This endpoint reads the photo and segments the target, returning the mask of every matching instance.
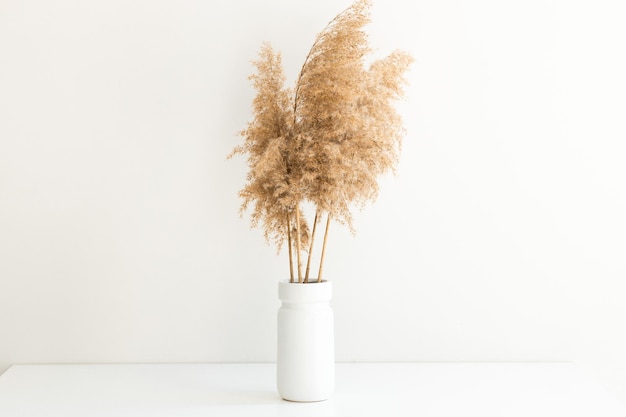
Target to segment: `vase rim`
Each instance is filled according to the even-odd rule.
[[[316,281],[303,285],[300,283],[292,283],[287,280],[279,282],[278,290],[279,294],[279,299],[283,301],[308,302],[329,301],[332,296],[332,282],[324,280],[320,284]],[[317,284],[315,285],[308,285],[310,284]]]

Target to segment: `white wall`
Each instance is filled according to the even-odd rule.
[[[253,91],[246,78],[263,39],[282,52],[288,76],[292,82],[317,31],[350,1],[325,0],[157,1],[4,0],[0,6],[0,373],[13,363],[74,362],[273,361],[275,348],[276,283],[287,275],[286,256],[265,245],[261,233],[239,217],[237,192],[245,180],[244,159],[225,160],[250,116]],[[370,39],[379,56],[401,46],[415,57],[407,100],[400,104],[408,129],[398,176],[384,179],[379,201],[356,216],[357,237],[335,225],[325,272],[334,282],[338,361],[504,361],[573,360],[585,365],[626,401],[626,263],[626,167],[624,7],[620,1],[412,1],[380,0],[373,9]]]

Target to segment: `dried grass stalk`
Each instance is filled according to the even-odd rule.
[[[290,278],[294,282],[292,249],[296,251],[298,282],[308,282],[316,224],[324,212],[327,216],[318,281],[321,277],[330,219],[345,225],[353,231],[351,208],[374,201],[378,193],[378,176],[394,169],[398,161],[403,134],[402,121],[392,104],[403,95],[404,75],[413,58],[399,50],[365,68],[364,59],[370,51],[363,28],[369,21],[370,0],[357,0],[353,5],[335,17],[316,38],[301,69],[293,91],[285,88],[280,54],[275,53],[269,44],[263,43],[258,60],[254,62],[256,73],[250,77],[257,92],[253,105],[253,119],[241,133],[245,141],[231,153],[247,155],[249,168],[247,183],[239,193],[243,200],[241,212],[251,209],[252,226],[262,225],[266,240],[275,243],[279,251],[286,240],[289,246]],[[310,235],[308,225],[302,214],[301,205],[306,201],[313,203],[316,209],[313,231]],[[303,278],[301,253],[308,250],[306,272]]]

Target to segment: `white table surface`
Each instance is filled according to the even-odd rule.
[[[577,416],[596,417],[626,416],[626,407],[573,364],[561,363],[375,363],[371,364],[337,364],[335,395],[329,400],[317,403],[293,403],[281,400],[275,389],[275,364],[176,364],[140,365],[14,365],[0,377],[0,417],[61,417],[208,416],[313,416],[317,417],[332,416],[420,416],[541,417]]]

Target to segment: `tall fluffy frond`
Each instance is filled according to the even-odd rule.
[[[346,225],[353,231],[351,210],[355,205],[360,206],[377,198],[379,175],[394,170],[399,158],[404,133],[401,119],[393,103],[403,95],[404,76],[412,60],[406,52],[396,51],[366,67],[364,59],[370,51],[364,27],[369,21],[370,0],[357,0],[349,8],[335,17],[317,36],[302,66],[293,91],[284,88],[284,79],[280,54],[275,53],[268,43],[263,44],[258,60],[254,62],[256,73],[250,77],[257,92],[253,105],[253,119],[241,134],[246,140],[232,152],[247,155],[249,168],[248,181],[240,193],[243,200],[242,210],[250,209],[253,226],[262,226],[267,240],[276,244],[279,249],[286,239],[296,250],[298,261],[298,275],[301,280],[301,251],[309,247],[308,243],[314,241],[301,209],[301,203],[308,201],[315,205],[316,217],[325,212],[329,218]],[[322,253],[326,247],[326,233]],[[321,264],[318,279],[322,276]]]
[[[247,154],[249,170],[247,183],[239,193],[243,200],[241,211],[251,209],[252,226],[262,226],[266,240],[274,242],[280,248],[287,237],[287,231],[284,225],[286,217],[293,209],[293,190],[290,186],[288,144],[292,128],[291,100],[290,91],[284,88],[284,78],[280,54],[275,53],[269,44],[265,43],[261,49],[258,60],[253,63],[257,72],[250,77],[257,94],[253,102],[253,119],[241,133],[245,140],[242,146],[236,147],[232,154]]]

